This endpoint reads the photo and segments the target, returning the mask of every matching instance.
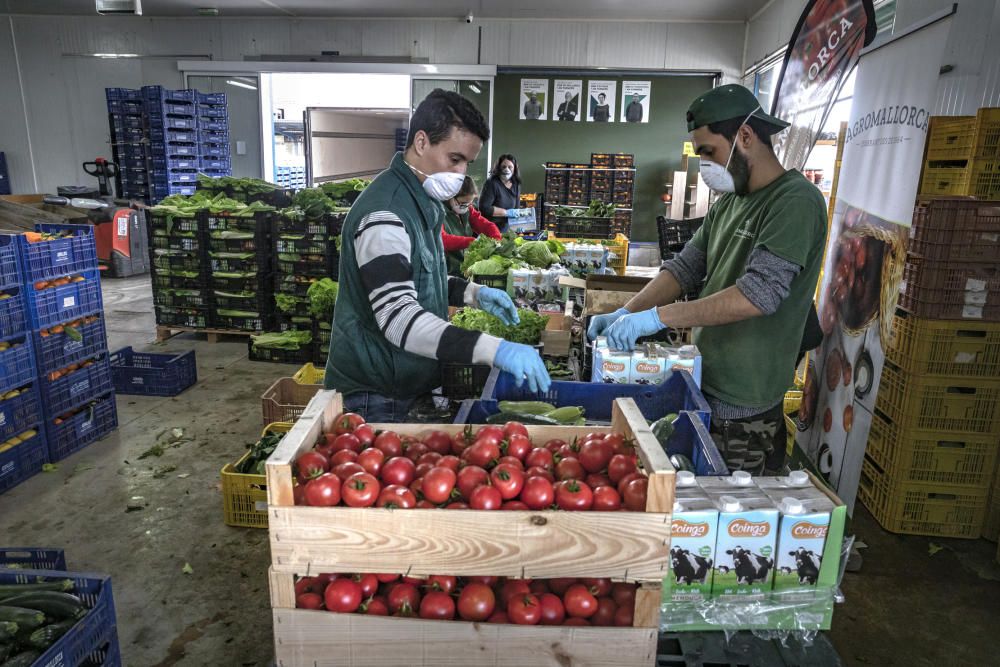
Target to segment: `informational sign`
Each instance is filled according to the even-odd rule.
[[[587,122],[610,122],[614,120],[615,105],[617,82],[613,81],[597,81],[591,80],[588,86],[588,103]]]
[[[549,79],[520,79],[520,100],[519,119],[524,120],[547,120],[547,108]]]
[[[884,364],[883,341],[890,335],[906,253],[906,245],[916,197],[929,116],[933,107],[941,60],[951,21],[947,18],[900,37],[861,56],[844,150],[834,214],[828,239],[818,310],[825,341],[811,355],[799,414],[797,444],[852,510],[858,494],[863,467],[873,465],[866,460],[866,442],[874,420],[886,421],[885,428],[907,426],[891,420],[879,406],[878,392]]]
[[[582,122],[582,99],[583,84],[582,80],[558,80],[554,80],[553,101],[555,109],[552,120]]]
[[[628,123],[648,123],[650,114],[650,101],[651,81],[623,81],[622,88],[621,121]]]

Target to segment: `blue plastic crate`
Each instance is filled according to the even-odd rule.
[[[50,461],[56,462],[83,448],[114,430],[118,426],[115,397],[112,393],[92,401],[93,405],[88,406],[69,417],[64,419],[58,424],[54,423],[55,418],[47,419],[46,425],[48,440],[48,455]]]
[[[110,101],[114,100],[143,101],[142,91],[138,89],[122,88],[106,88],[106,99]]]
[[[201,127],[198,130],[198,142],[204,144],[225,144],[229,142],[229,137],[230,137],[228,129],[216,130],[212,130]]]
[[[0,401],[0,443],[14,436],[43,421],[42,410],[36,384],[32,384],[16,388],[21,392],[17,396]]]
[[[229,145],[199,145],[199,153],[202,158],[228,158],[230,155]]]
[[[228,131],[229,127],[228,119],[226,118],[200,117],[198,121],[198,131]]]
[[[169,115],[150,115],[148,118],[150,128],[156,132],[161,133],[165,130],[176,130],[191,131],[197,129],[197,123],[195,117],[189,117]]]
[[[32,332],[33,343],[39,374],[44,376],[51,372],[64,368],[73,363],[96,356],[107,349],[106,328],[103,313],[96,313],[98,320],[75,327],[80,339],[76,340],[64,331],[60,333],[50,333],[43,337],[39,331]]]
[[[222,158],[202,157],[199,161],[201,170],[206,171],[210,170],[230,172],[231,170],[231,160],[228,158]]]
[[[200,161],[195,157],[180,157],[174,158],[163,156],[156,156],[151,159],[152,167],[153,171],[178,170],[198,170],[200,166]]]
[[[34,583],[38,581],[54,581],[71,578],[74,585],[73,594],[80,597],[89,610],[85,616],[36,660],[35,665],[49,667],[69,667],[86,663],[102,665],[118,643],[115,608],[110,577],[106,575],[87,573],[74,573],[58,570],[10,570],[0,572],[0,584]]]
[[[12,345],[9,349],[0,352],[0,393],[5,393],[15,388],[23,386],[32,382],[35,375],[35,366],[30,336],[24,333],[1,341]]]
[[[654,420],[671,413],[678,413],[683,410],[698,414],[706,429],[710,426],[711,412],[706,400],[688,372],[674,372],[660,385],[631,385],[554,381],[546,394],[532,393],[525,383],[521,388],[516,387],[512,376],[493,369],[482,393],[482,399],[521,401],[544,401],[558,406],[579,406],[585,409],[587,420],[606,422],[610,421],[613,400],[620,397],[632,397],[647,420]]]
[[[150,128],[149,135],[152,142],[156,143],[160,142],[169,143],[193,143],[197,142],[198,135],[196,131],[192,130],[172,130],[160,128]]]
[[[17,236],[23,279],[29,284],[80,273],[98,267],[93,227],[86,225],[36,224],[35,231],[56,234],[69,231],[73,236],[30,244],[23,234]]]
[[[199,116],[203,118],[228,118],[227,105],[199,105],[198,110]]]
[[[227,98],[226,93],[221,92],[209,93],[203,93],[199,92],[197,95],[197,100],[199,104],[210,105],[225,105],[227,102]]]
[[[140,127],[131,127],[117,126],[111,125],[115,135],[113,138],[116,143],[137,143],[142,141],[145,136],[145,130]]]
[[[23,292],[25,288],[18,286],[11,286],[0,291],[0,297],[8,297],[0,299],[0,340],[24,332],[27,327],[27,318],[25,309]]]
[[[110,360],[116,393],[123,394],[166,396],[175,396],[197,382],[197,370],[194,350],[181,354],[158,354],[134,352],[131,347],[125,347],[111,354]]]
[[[149,154],[148,146],[145,144],[130,144],[123,146],[119,153],[121,157],[127,160],[131,160],[137,163],[140,161],[144,161]]]
[[[104,356],[88,367],[82,368],[55,380],[50,380],[44,375],[39,382],[43,408],[47,418],[53,418],[66,413],[92,400],[113,390],[113,380],[108,358]]]
[[[4,287],[18,285],[21,283],[21,273],[18,258],[18,243],[17,236],[12,234],[0,235],[0,287]]]
[[[108,99],[107,104],[108,112],[112,114],[139,115],[143,114],[143,105],[141,101],[137,100],[130,100]]]
[[[159,101],[172,101],[193,103],[197,101],[197,91],[192,89],[187,89],[175,90],[153,85],[155,86],[142,86],[142,95],[144,100]]]
[[[196,182],[197,170],[163,170],[155,169],[151,171],[152,180],[157,186],[178,183],[192,183]]]
[[[150,196],[158,200],[171,195],[178,194],[188,196],[193,195],[196,190],[196,186],[192,184],[167,184],[163,185],[155,185],[150,188]]]
[[[199,153],[197,144],[191,143],[186,144],[176,143],[167,143],[155,140],[150,142],[151,154],[155,156],[179,157],[186,156],[197,156]]]
[[[99,271],[95,269],[79,273],[81,280],[57,287],[48,288],[43,290],[26,289],[26,303],[29,322],[32,329],[47,328],[103,309]]]
[[[122,114],[116,114],[112,113],[110,123],[115,130],[117,135],[123,128],[137,129],[141,130],[143,127],[143,121],[142,116]]]
[[[0,569],[67,570],[64,550],[56,549],[33,547],[0,547]]]
[[[5,492],[41,471],[42,467],[48,460],[48,451],[46,445],[46,433],[41,423],[28,426],[20,433],[35,429],[36,435],[4,452],[0,452],[0,493]]]

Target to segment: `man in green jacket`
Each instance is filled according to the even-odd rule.
[[[518,321],[517,310],[505,292],[447,276],[442,238],[443,205],[460,191],[469,164],[477,157],[490,132],[480,112],[459,94],[436,89],[419,105],[411,120],[407,146],[356,200],[343,225],[338,292],[324,385],[345,394],[345,410],[357,412],[372,422],[403,422],[414,400],[441,385],[440,362],[490,364],[514,375],[519,386],[526,381],[532,391],[548,391],[550,378],[535,348],[452,326],[447,322],[448,306],[476,306],[513,325]]]
[[[637,338],[657,332],[667,326],[694,328],[694,340],[703,355],[703,390],[712,409],[711,432],[731,470],[744,469],[754,474],[782,472],[785,463],[783,397],[790,384],[821,266],[826,233],[826,204],[819,190],[795,170],[785,170],[775,156],[769,137],[789,125],[763,111],[753,94],[742,86],[728,85],[711,90],[693,101],[686,115],[705,184],[722,195],[709,212],[703,224],[676,259],[665,262],[659,275],[619,311],[594,318],[588,332],[590,338],[605,334],[612,348],[632,349]],[[680,295],[696,292],[704,280],[697,300],[678,303]]]

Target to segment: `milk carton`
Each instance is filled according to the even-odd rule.
[[[510,273],[510,286],[511,296],[515,299],[526,300],[529,293],[531,271],[527,269],[512,269]]]
[[[670,572],[664,580],[663,602],[698,602],[709,598],[711,594],[718,524],[718,511],[711,499],[695,482],[694,474],[687,471],[680,471],[676,477],[676,500],[673,507],[671,537]]]
[[[774,577],[774,596],[778,598],[794,598],[812,595],[816,587],[822,562],[823,551],[834,505],[825,495],[808,496],[787,496],[777,504],[781,515],[777,548],[777,564]]]
[[[715,570],[713,577],[712,596],[724,600],[762,600],[770,595],[773,573],[778,524],[778,510],[768,497],[753,486],[734,484],[728,491],[724,486],[709,484],[708,489],[702,483],[703,488],[719,510],[719,521]]]
[[[631,358],[630,379],[630,384],[657,385],[663,384],[669,372],[665,358],[659,354],[655,346],[649,346],[649,349],[642,349],[634,351]]]
[[[700,388],[702,373],[702,357],[696,345],[685,345],[678,348],[663,346],[659,346],[659,352],[665,359],[665,363],[668,371],[680,370],[691,373],[696,385]]]
[[[604,347],[595,344],[593,354],[592,382],[596,382],[620,384],[627,384],[630,378],[631,366],[631,352],[609,349],[605,341]]]
[[[755,495],[760,495],[761,491],[754,482],[754,478],[747,471],[737,471],[728,476],[708,476],[696,478],[697,483],[709,496],[714,498],[726,495],[738,496]]]
[[[799,498],[828,498],[821,490],[815,487],[806,471],[799,470],[790,472],[788,476],[759,477],[754,480],[757,486],[777,504],[784,498],[789,496]]]

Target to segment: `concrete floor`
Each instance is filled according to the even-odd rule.
[[[144,667],[219,665],[268,666],[273,656],[266,574],[269,556],[266,530],[228,528],[222,521],[219,472],[223,464],[234,460],[261,431],[260,394],[278,377],[292,373],[295,367],[249,362],[244,338],[211,344],[187,334],[155,346],[149,278],[105,281],[104,291],[110,350],[131,344],[135,349],[166,352],[197,350],[199,383],[176,398],[118,397],[120,430],[59,463],[57,471],[38,475],[0,497],[0,544],[11,546],[49,546],[65,548],[70,570],[106,572],[112,576],[122,650],[126,665]],[[893,665],[994,664],[1000,616],[1000,567],[994,560],[997,545],[983,541],[947,540],[892,535],[881,530],[862,507],[852,523],[855,534],[867,544],[862,572],[846,576],[843,587],[847,600],[836,611],[831,639],[846,665]],[[173,428],[181,428],[190,441],[166,450],[161,457],[137,458]],[[181,573],[187,563],[194,573]]]

